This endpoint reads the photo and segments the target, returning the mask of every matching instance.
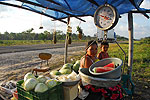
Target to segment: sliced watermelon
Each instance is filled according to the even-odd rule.
[[[115,68],[107,67],[97,67],[93,69],[94,73],[101,73],[110,71],[114,69]]]
[[[108,67],[115,68],[115,63],[113,62],[111,63],[110,63],[104,66],[104,67]]]

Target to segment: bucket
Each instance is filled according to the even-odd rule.
[[[122,77],[120,77],[116,79],[101,78],[95,76],[90,73],[88,68],[82,68],[79,70],[79,74],[81,78],[81,79],[84,83],[94,85],[100,87],[111,87],[115,86],[120,82],[121,78]]]
[[[97,77],[104,78],[114,79],[120,77],[121,75],[121,66],[123,65],[123,61],[121,59],[117,58],[105,58],[107,59],[103,59],[91,65],[89,69],[89,72],[93,75]],[[98,67],[102,67],[110,63],[112,63],[113,61],[115,65],[118,65],[117,68],[114,69],[114,70],[106,72],[100,73],[95,73],[93,72],[93,68]]]

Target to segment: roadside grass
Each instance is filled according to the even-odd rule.
[[[132,73],[132,79],[134,80],[145,81],[150,82],[150,44],[140,43],[142,42],[136,41],[134,42],[133,53],[133,58]],[[125,58],[124,54],[121,50],[117,45],[118,44],[113,43],[115,44],[110,44],[108,52],[111,58],[112,57],[116,57],[122,59],[124,62]],[[120,43],[120,45],[125,52],[126,54],[126,59],[125,63],[126,63],[125,69],[125,73],[127,73],[128,65],[127,67],[128,59],[128,45],[129,47],[128,43]],[[100,52],[100,49],[99,50]]]
[[[21,45],[25,45],[38,44],[44,44],[47,43],[45,44],[51,43],[53,42],[49,40],[43,41],[45,40],[0,40],[0,46],[8,46]]]
[[[9,46],[22,45],[27,45],[40,44],[53,44],[53,41],[51,40],[0,40],[0,46]],[[86,42],[89,40],[72,40],[72,42]],[[58,40],[57,43],[65,43],[65,40]]]

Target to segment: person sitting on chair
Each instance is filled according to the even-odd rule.
[[[92,40],[88,42],[86,46],[86,52],[85,56],[82,57],[80,63],[80,67],[83,68],[89,68],[96,60],[97,62],[97,56],[96,58],[98,47],[98,45],[96,41]]]

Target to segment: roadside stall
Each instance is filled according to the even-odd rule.
[[[123,87],[126,92],[132,100],[132,95],[134,92],[134,85],[132,82],[131,77],[133,58],[133,22],[132,13],[142,13],[145,17],[149,18],[149,16],[145,13],[149,13],[150,11],[139,7],[143,0],[131,0],[127,1],[117,0],[106,0],[102,1],[98,0],[76,0],[78,1],[70,0],[15,0],[22,3],[22,6],[6,2],[4,2],[8,0],[1,0],[0,4],[16,7],[24,9],[38,13],[62,22],[67,24],[67,28],[65,45],[64,54],[64,65],[60,68],[49,72],[49,76],[38,75],[38,72],[46,72],[50,69],[45,69],[39,68],[33,69],[33,72],[29,72],[25,74],[23,79],[15,83],[14,90],[9,94],[13,94],[12,100],[78,100],[79,91],[78,86],[81,81],[83,81],[87,84],[90,84],[88,88],[93,89],[93,91],[100,92],[104,96],[103,99],[106,99],[109,94],[105,95],[104,90],[100,89],[93,88],[91,85],[102,87],[111,87],[115,86],[122,81],[125,82]],[[125,56],[125,59],[113,58],[107,58],[96,62],[91,65],[90,68],[80,68],[80,60],[78,60],[74,63],[69,63],[67,60],[67,54],[68,46],[71,42],[71,37],[72,29],[70,25],[70,17],[74,17],[84,22],[86,22],[79,17],[83,16],[90,16],[94,17],[93,21],[94,21],[96,26],[103,32],[102,37],[95,41],[101,42],[102,41],[112,42],[116,42],[123,52]],[[124,69],[126,58],[126,54],[117,42],[115,37],[111,37],[111,40],[108,36],[108,31],[112,29],[116,26],[118,22],[121,17],[121,14],[125,14],[123,13],[128,13],[129,27],[129,46],[128,67],[128,71],[127,76],[122,74],[122,69]],[[133,88],[129,90],[124,79],[127,78],[127,83],[130,82]],[[79,38],[81,38],[82,29],[78,25],[78,30],[80,34]],[[48,65],[48,61],[52,55],[49,55],[47,59],[41,58],[42,60],[46,60]],[[44,13],[38,8],[46,9]],[[107,68],[107,70],[101,72],[102,68]],[[62,19],[67,18],[67,22]],[[131,10],[136,9],[136,12]],[[121,99],[124,97],[120,97]],[[116,32],[111,32],[114,33]]]

